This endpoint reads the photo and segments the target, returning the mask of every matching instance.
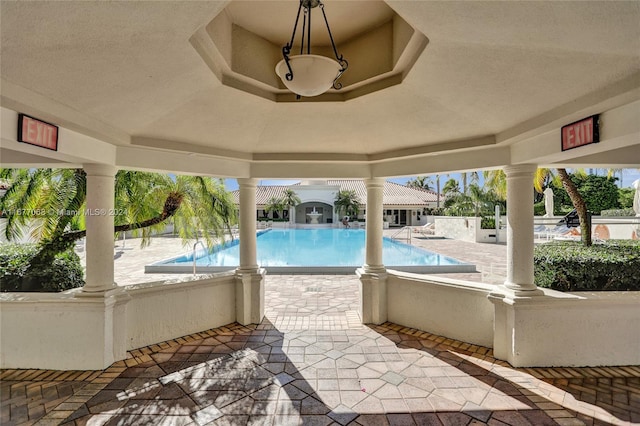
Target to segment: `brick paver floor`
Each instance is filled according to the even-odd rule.
[[[132,425],[156,424],[175,425],[481,425],[568,425],[631,424],[640,422],[640,367],[516,369],[492,357],[492,350],[388,323],[378,326],[361,325],[357,312],[358,280],[353,276],[266,276],[266,318],[260,325],[247,326],[233,324],[132,351],[129,358],[99,372],[83,371],[1,370],[1,424]]]

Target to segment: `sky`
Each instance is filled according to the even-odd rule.
[[[622,187],[630,188],[635,180],[640,179],[640,169],[624,169],[622,173],[622,181],[618,180],[618,185]],[[276,185],[291,185],[300,182],[300,178],[296,180],[262,180],[258,183],[263,186]],[[440,183],[442,188],[447,180],[452,178],[457,180],[461,186],[461,173],[453,173],[451,174],[445,174],[441,175]],[[236,179],[225,179],[225,186],[229,191],[238,190],[238,185]],[[407,176],[409,177],[389,178],[386,180],[403,185],[416,176]],[[435,190],[435,175],[428,175],[431,179],[431,185]],[[606,169],[597,169],[597,174],[602,175],[606,174]],[[482,172],[479,170],[479,184],[482,185],[483,181]],[[595,174],[596,169],[587,169],[586,172]],[[619,174],[615,175],[620,178]]]

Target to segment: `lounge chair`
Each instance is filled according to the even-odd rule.
[[[417,227],[413,227],[412,230],[414,233],[418,233],[426,237],[435,235],[435,223],[427,223],[427,224]]]
[[[570,228],[563,224],[564,225],[557,225],[550,228],[544,225],[538,225],[534,227],[534,238],[537,239],[547,240],[548,241],[554,239],[571,237],[571,233],[573,233],[575,228]]]

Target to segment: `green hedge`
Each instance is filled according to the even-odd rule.
[[[493,217],[482,217],[481,220],[481,229],[495,229],[495,218]]]
[[[635,216],[636,214],[633,208],[626,208],[624,209],[616,209],[602,210],[600,214],[602,216],[615,216],[619,217],[624,216]]]
[[[542,216],[546,214],[546,210],[544,201],[540,201],[542,202],[534,203],[534,216]]]
[[[602,244],[595,244],[588,248],[577,242],[554,242],[546,244],[536,245],[534,253],[534,279],[537,286],[563,291],[640,291],[640,242],[627,240],[612,240]]]
[[[57,292],[84,286],[83,271],[79,258],[75,252],[71,251],[58,254],[53,262],[45,268],[30,269],[31,261],[37,252],[37,246],[33,244],[0,244],[0,291],[5,292],[13,291],[22,292]]]

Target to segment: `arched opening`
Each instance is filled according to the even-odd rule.
[[[295,224],[330,224],[334,223],[334,215],[333,206],[327,203],[316,201],[310,201],[299,204],[295,209]]]

